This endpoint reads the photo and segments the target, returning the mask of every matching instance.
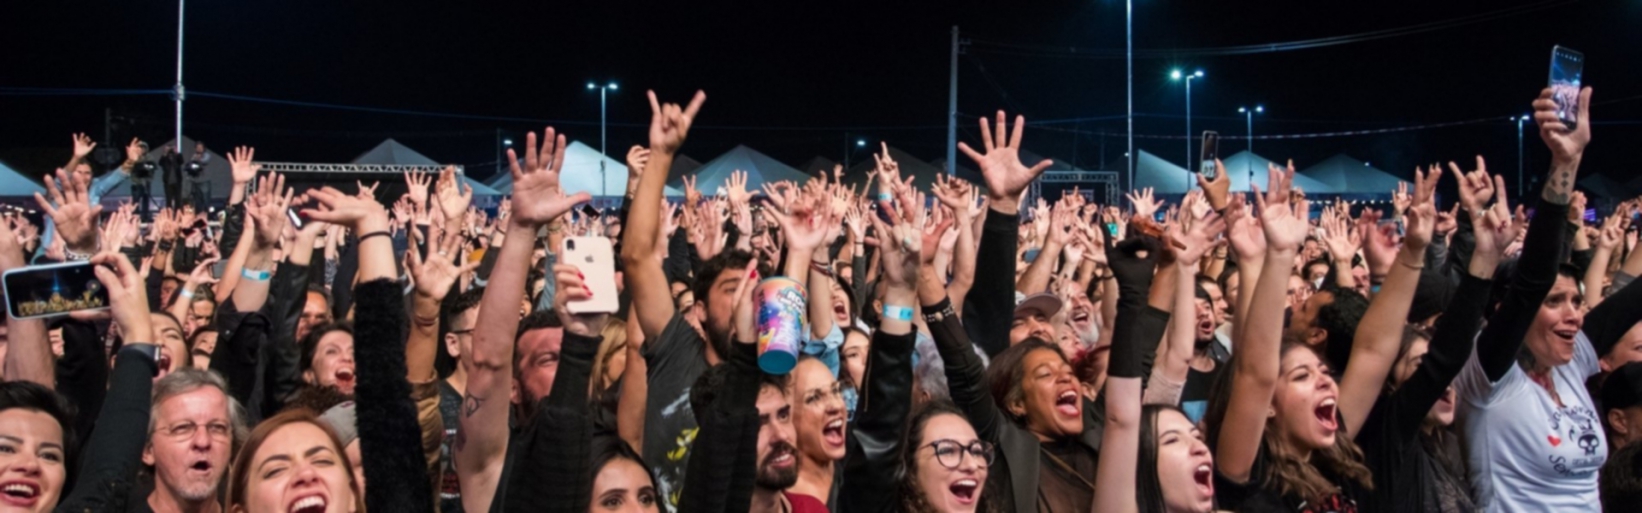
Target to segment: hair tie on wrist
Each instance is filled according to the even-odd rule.
[[[358,242],[362,242],[370,238],[379,236],[384,237],[391,237],[390,233],[384,229],[379,231],[371,232],[363,234],[358,237]]]
[[[913,312],[911,308],[903,306],[885,305],[883,308],[882,314],[885,319],[892,319],[904,321],[912,321]]]

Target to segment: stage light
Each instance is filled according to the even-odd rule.
[[[1177,69],[1170,72],[1170,78],[1174,80],[1178,80],[1182,78],[1182,72]]]

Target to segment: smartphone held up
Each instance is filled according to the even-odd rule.
[[[585,279],[584,283],[592,293],[592,298],[585,300],[568,302],[566,308],[571,314],[604,313],[615,313],[619,308],[614,263],[614,255],[610,239],[603,237],[569,237],[564,240],[561,255],[564,262],[576,266]]]
[[[72,262],[66,263],[31,266],[6,271],[0,278],[3,285],[8,315],[15,319],[24,319],[61,316],[80,311],[99,310],[109,308],[110,304],[107,290],[94,274],[92,262]]]
[[[1575,130],[1579,121],[1578,117],[1584,59],[1583,53],[1561,46],[1554,46],[1550,71],[1549,83],[1559,120],[1570,130]]]

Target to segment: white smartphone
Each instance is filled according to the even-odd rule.
[[[93,273],[93,264],[86,262],[65,263],[31,266],[6,271],[0,279],[3,284],[8,314],[15,319],[24,319],[65,315],[77,311],[107,309],[110,303],[107,291]]]
[[[592,298],[582,301],[572,301],[565,305],[570,314],[599,313],[615,313],[619,308],[614,271],[614,258],[610,239],[602,237],[568,237],[564,240],[559,262],[575,265],[582,274],[585,284],[592,292]]]

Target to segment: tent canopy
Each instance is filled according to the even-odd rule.
[[[0,197],[30,197],[36,193],[45,194],[46,192],[42,185],[33,181],[4,163],[0,161]]]
[[[1604,175],[1592,174],[1578,180],[1577,186],[1593,196],[1618,201],[1629,199],[1635,195],[1631,188]]]
[[[1135,176],[1135,184],[1137,188],[1153,188],[1155,193],[1173,195],[1186,193],[1196,187],[1196,175],[1183,168],[1144,150],[1139,150],[1140,158],[1136,161]],[[1262,166],[1259,173],[1264,176],[1265,170]]]
[[[683,183],[683,177],[687,175],[691,175],[702,166],[702,163],[686,155],[680,155],[676,156],[669,170],[667,185],[669,188],[682,191]]]
[[[441,164],[393,139],[389,138],[354,159],[351,163],[360,164],[439,166]],[[494,196],[502,194],[490,186],[463,174],[458,174],[464,184],[472,188],[475,196]]]
[[[1338,154],[1303,170],[1298,173],[1328,185],[1330,193],[1361,195],[1390,195],[1402,180],[1397,177],[1344,154]]]
[[[233,186],[231,165],[224,156],[207,147],[208,160],[200,176],[208,201],[225,200],[229,195]],[[105,201],[109,198],[126,198],[131,196],[130,178],[126,177],[122,182],[117,184],[104,195]],[[164,182],[159,170],[150,178],[149,191],[152,198],[157,199],[163,198]],[[185,157],[191,157],[196,141],[184,135],[179,147]],[[156,161],[163,155],[165,145],[161,145],[152,148],[143,158],[147,160]],[[174,145],[177,141],[173,140],[165,144]],[[183,194],[189,194],[189,190],[184,189]]]
[[[786,180],[801,184],[808,180],[810,176],[742,144],[706,163],[692,173],[696,176],[696,187],[703,195],[714,195],[719,187],[723,186],[732,172],[739,170],[747,172],[747,189],[755,192],[763,184]]]
[[[1263,192],[1269,188],[1267,168],[1273,162],[1265,158],[1244,150],[1221,161],[1231,179],[1231,191],[1250,191],[1251,170],[1253,175],[1253,184],[1259,186]],[[1291,185],[1310,194],[1332,194],[1342,191],[1305,174],[1297,172]]]

